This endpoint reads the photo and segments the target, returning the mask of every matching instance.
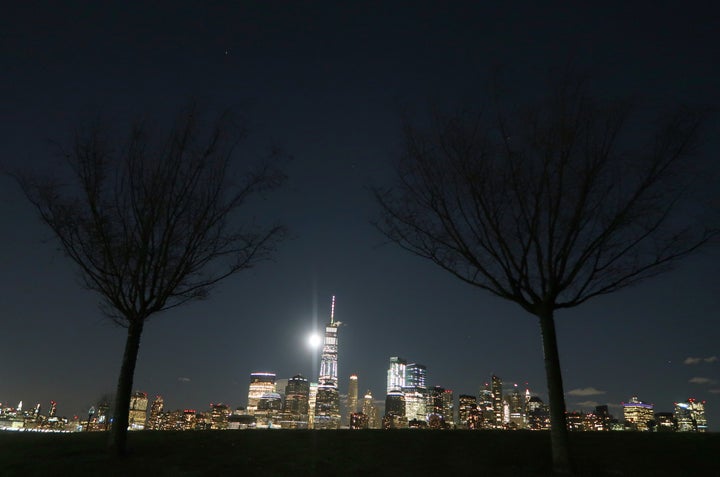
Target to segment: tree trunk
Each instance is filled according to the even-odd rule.
[[[129,418],[129,410],[135,369],[143,326],[145,320],[132,320],[128,328],[126,343],[116,391],[114,418],[109,439],[109,446],[112,453],[120,457],[125,455]]]
[[[551,431],[550,429],[553,464],[553,469],[556,474],[574,475],[574,468],[569,447],[569,439],[566,418],[566,411],[562,378],[557,342],[553,313],[552,309],[540,312],[539,316],[542,335],[545,367],[550,409]]]

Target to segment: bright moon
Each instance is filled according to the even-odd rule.
[[[308,341],[309,346],[313,348],[317,348],[320,346],[321,342],[321,338],[318,334],[314,333],[309,336]]]

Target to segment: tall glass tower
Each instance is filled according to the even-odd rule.
[[[335,296],[333,296],[331,306],[330,321],[326,326],[320,369],[315,407],[314,425],[315,429],[337,429],[340,425],[340,417],[338,385],[338,328],[342,322],[334,321]]]

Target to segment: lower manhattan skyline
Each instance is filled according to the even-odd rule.
[[[153,397],[163,395],[165,409],[206,409],[210,402],[246,407],[250,374],[270,371],[283,380],[299,374],[314,382],[320,371],[322,348],[311,349],[306,341],[313,332],[323,336],[335,295],[338,330],[337,378],[342,405],[351,374],[358,377],[358,401],[371,389],[375,401],[385,402],[390,357],[427,366],[427,385],[476,396],[493,375],[548,400],[539,325],[524,309],[461,281],[391,243],[370,224],[380,213],[369,188],[389,183],[402,149],[402,117],[488,104],[489,86],[500,71],[519,106],[536,97],[550,74],[571,65],[588,77],[598,96],[631,98],[653,110],[679,105],[716,107],[720,102],[717,33],[707,19],[709,6],[694,2],[682,8],[646,2],[631,5],[541,6],[529,1],[508,5],[409,3],[341,5],[280,2],[266,5],[169,3],[100,6],[38,1],[9,6],[0,19],[0,211],[4,231],[0,236],[0,401],[3,406],[48,407],[55,400],[58,415],[83,417],[103,396],[115,393],[126,333],[101,314],[98,295],[84,289],[79,274],[9,174],[20,169],[51,171],[64,166],[55,144],[67,145],[76,131],[102,116],[121,136],[138,117],[163,128],[191,100],[212,116],[228,108],[237,112],[248,135],[237,147],[239,157],[262,158],[277,147],[289,156],[281,165],[287,184],[249,203],[249,220],[276,220],[290,231],[272,258],[221,282],[205,299],[151,316],[143,331],[132,388]],[[720,292],[720,253],[716,246],[702,249],[664,273],[622,290],[558,312],[555,316],[567,410],[591,410],[605,404],[616,417],[634,396],[663,413],[691,397],[704,402],[711,432],[720,423]],[[720,139],[717,122],[709,121],[692,165],[716,180]]]

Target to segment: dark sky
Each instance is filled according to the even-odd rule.
[[[453,108],[485,97],[488,77],[498,66],[509,72],[515,88],[530,96],[543,86],[548,70],[572,63],[589,73],[603,93],[637,96],[656,104],[720,104],[718,15],[712,2],[600,2],[582,8],[533,2],[26,2],[4,9],[0,19],[0,166],[48,168],[55,162],[49,140],[65,141],[76,126],[100,113],[120,125],[145,113],[164,118],[194,99],[211,110],[232,106],[246,117],[251,135],[244,154],[252,155],[268,145],[279,144],[294,158],[287,166],[288,186],[258,206],[259,213],[285,222],[294,234],[271,261],[227,280],[207,300],[154,317],[144,330],[134,388],[165,396],[167,408],[206,408],[211,401],[245,406],[249,373],[272,370],[280,377],[317,374],[306,339],[315,322],[327,321],[331,295],[337,295],[336,318],[346,323],[340,330],[339,366],[343,393],[350,373],[358,374],[361,388],[383,398],[388,357],[398,355],[427,365],[430,383],[473,395],[493,372],[510,384],[528,382],[531,389],[546,398],[539,329],[534,319],[519,308],[456,280],[441,270],[390,245],[368,224],[376,209],[364,186],[386,182],[400,146],[399,111],[403,105],[422,110],[430,104]],[[559,314],[557,326],[569,409],[587,409],[594,402],[616,405],[636,395],[665,412],[689,396],[708,400],[709,425],[716,430],[720,419],[720,362],[705,358],[720,357],[719,253],[712,250],[685,260],[674,272]],[[99,314],[96,297],[81,287],[73,269],[11,179],[0,177],[0,340],[0,403],[57,401],[60,414],[84,413],[103,393],[113,393],[126,335]],[[718,155],[717,127],[705,146],[704,159]],[[684,364],[687,358],[704,358],[695,364]]]

